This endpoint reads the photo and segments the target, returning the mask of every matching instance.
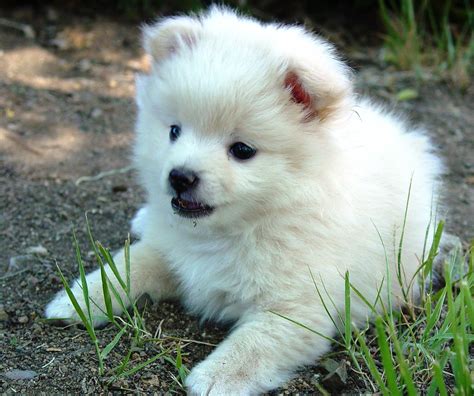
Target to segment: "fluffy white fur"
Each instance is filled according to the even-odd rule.
[[[274,314],[284,315],[331,337],[337,332],[315,290],[312,275],[335,319],[344,311],[344,274],[349,271],[351,283],[373,303],[381,283],[384,302],[390,289],[395,307],[401,302],[401,288],[397,278],[397,257],[410,185],[411,189],[403,240],[402,273],[405,288],[417,269],[432,211],[437,201],[437,180],[442,167],[423,133],[406,125],[404,121],[352,93],[351,72],[338,58],[330,44],[300,27],[263,24],[220,8],[212,8],[208,13],[193,17],[166,18],[144,29],[144,44],[153,61],[151,74],[137,76],[138,115],[134,159],[149,200],[133,221],[133,229],[142,237],[132,248],[132,290],[135,297],[146,292],[156,299],[180,298],[191,312],[204,318],[236,322],[232,332],[209,357],[192,369],[186,383],[191,394],[214,395],[255,394],[279,387],[298,366],[313,363],[331,347],[327,340]],[[189,167],[201,177],[196,198],[216,208],[210,216],[192,220],[175,215],[170,203],[172,196],[168,180],[171,168]],[[46,317],[78,318],[64,291],[47,306]],[[240,140],[258,149],[256,156],[246,161],[238,161],[229,154],[229,146]],[[311,98],[311,104],[296,103],[284,80],[291,72]],[[103,306],[100,272],[96,271],[87,276],[90,294],[95,301]],[[365,321],[369,313],[367,306],[354,295],[352,301],[352,319],[356,324]],[[170,143],[169,128],[175,123],[182,127],[181,137]],[[122,251],[114,257],[123,272]],[[77,283],[73,290],[80,302],[83,296]],[[414,282],[409,294],[416,297],[418,282]],[[104,322],[96,308],[97,324]],[[115,311],[120,314],[120,307],[114,302]],[[325,289],[336,306],[330,304]]]

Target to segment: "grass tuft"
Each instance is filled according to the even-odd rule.
[[[86,215],[87,234],[100,270],[102,283],[102,290],[106,311],[101,313],[113,324],[116,331],[111,341],[105,343],[99,339],[98,334],[94,326],[94,318],[92,312],[91,305],[99,306],[90,296],[86,279],[85,268],[80,249],[74,233],[73,240],[78,268],[80,275],[79,281],[86,307],[82,308],[58,265],[58,272],[67,294],[94,347],[98,361],[99,375],[107,379],[106,384],[111,385],[119,380],[130,376],[147,366],[159,360],[171,362],[177,375],[170,373],[173,380],[183,389],[186,377],[189,372],[182,360],[182,340],[178,338],[162,336],[155,338],[147,331],[142,313],[138,308],[135,300],[131,297],[130,280],[131,267],[130,256],[130,237],[126,239],[124,248],[125,262],[125,279],[121,276],[109,250],[94,238]],[[146,345],[151,343],[159,347],[159,352],[147,360],[134,365],[132,357],[133,352],[144,350]],[[112,306],[112,299],[117,301],[122,309],[124,316],[118,316],[114,314]],[[119,363],[109,367],[107,363],[113,353],[115,362],[119,357]],[[108,265],[116,282],[112,283],[105,266]],[[195,341],[187,340],[186,345]],[[174,353],[177,358],[171,358]]]
[[[470,373],[472,360],[469,356],[469,347],[473,342],[474,317],[470,313],[473,304],[474,286],[474,274],[471,269],[465,272],[466,257],[461,254],[461,248],[457,247],[450,255],[445,265],[445,286],[435,293],[429,293],[433,288],[432,284],[422,290],[421,306],[413,306],[413,316],[406,316],[403,312],[385,313],[375,318],[375,335],[368,327],[354,339],[355,350],[351,352],[357,356],[369,371],[372,379],[383,394],[400,394],[400,391],[413,396],[422,392],[446,394],[469,395],[474,391],[473,379]],[[433,262],[435,255],[430,252],[419,273],[423,273],[431,282],[434,269]],[[459,279],[453,279],[452,273],[463,273]],[[434,244],[439,244],[440,234],[436,233]],[[471,261],[473,251],[468,252]],[[407,300],[405,304],[413,304]]]
[[[436,278],[433,272],[437,270],[435,264],[444,223],[440,222],[436,228],[431,246],[426,258],[420,265],[417,274],[426,287],[421,287],[421,295],[417,306],[406,292],[404,303],[407,308],[400,311],[392,311],[383,306],[380,296],[382,284],[378,291],[376,299],[372,304],[350,281],[350,273],[345,273],[345,330],[338,329],[339,335],[335,342],[338,350],[334,353],[346,355],[352,361],[357,376],[362,375],[367,389],[371,388],[385,395],[416,395],[421,393],[431,395],[441,394],[470,395],[474,394],[474,369],[472,357],[474,340],[474,240],[467,254],[463,255],[461,246],[454,247],[443,264],[445,285],[436,291],[432,281]],[[350,323],[351,297],[359,298],[372,311],[374,326],[367,324],[362,330],[355,327]],[[314,330],[293,319],[278,315],[327,339],[331,338]],[[338,321],[332,317],[315,282],[316,291],[333,323]],[[385,281],[385,286],[390,294],[391,283]],[[337,313],[339,319],[344,315]]]

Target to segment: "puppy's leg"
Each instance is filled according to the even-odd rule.
[[[240,324],[217,348],[211,355],[193,369],[187,379],[186,384],[191,395],[252,395],[274,389],[291,377],[293,370],[302,365],[312,363],[330,348],[330,341],[270,312],[262,312],[246,317]],[[285,316],[301,322],[311,328],[327,336],[333,336],[334,328],[326,313],[313,306],[311,312],[300,310],[286,312]]]
[[[176,285],[169,272],[167,267],[160,257],[158,252],[146,243],[140,241],[130,247],[130,296],[134,300],[142,294],[147,293],[154,299],[171,298],[176,292]],[[96,327],[108,321],[104,313],[106,310],[104,301],[100,268],[86,276],[89,294],[91,302],[90,306]],[[63,290],[46,306],[46,318],[69,319],[73,321],[80,320],[65,291]],[[124,291],[108,264],[105,269],[109,279],[119,294],[125,305],[130,305]],[[126,282],[126,275],[124,251],[122,250],[114,256],[114,261],[122,279]],[[72,287],[72,291],[85,312],[85,302],[80,279],[76,279]],[[122,308],[111,291],[113,310],[115,314],[121,314]]]

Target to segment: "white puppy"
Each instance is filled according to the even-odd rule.
[[[330,337],[337,331],[315,290],[317,285],[333,318],[344,313],[344,276],[348,270],[352,284],[372,303],[382,283],[382,299],[385,303],[390,289],[394,306],[400,306],[403,293],[417,297],[417,281],[407,288],[418,267],[433,206],[437,199],[437,180],[442,168],[428,141],[420,131],[411,129],[401,120],[353,94],[350,69],[337,57],[331,44],[299,27],[265,24],[218,7],[199,16],[166,18],[144,29],[144,47],[152,59],[151,73],[137,77],[138,120],[134,159],[149,200],[133,222],[142,239],[131,247],[131,286],[134,297],[146,293],[157,299],[180,297],[190,311],[204,318],[236,322],[232,332],[186,379],[190,394],[219,395],[254,394],[276,388],[289,378],[297,367],[314,362],[331,347],[327,340],[275,314],[288,317]],[[47,318],[78,318],[64,291],[47,306]],[[103,308],[100,273],[96,271],[87,276],[91,297]],[[370,309],[353,295],[352,318],[356,324],[365,321]],[[124,271],[123,252],[115,255],[116,264]],[[102,312],[93,306],[97,324],[104,321]],[[403,248],[400,267],[396,257],[403,234]],[[79,285],[72,288],[78,300],[84,305]],[[120,306],[114,301],[115,313],[120,313]],[[405,225],[404,220],[408,196],[409,200]]]

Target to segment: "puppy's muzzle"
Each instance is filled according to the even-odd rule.
[[[196,188],[199,182],[198,176],[193,172],[186,169],[172,169],[169,175],[169,182],[171,186],[175,191],[179,195],[192,189]]]
[[[200,181],[199,177],[193,172],[183,168],[171,170],[168,177],[170,185],[177,195],[171,199],[171,205],[175,213],[183,217],[194,218],[206,216],[212,213],[214,208],[198,200],[196,196],[196,189]]]

